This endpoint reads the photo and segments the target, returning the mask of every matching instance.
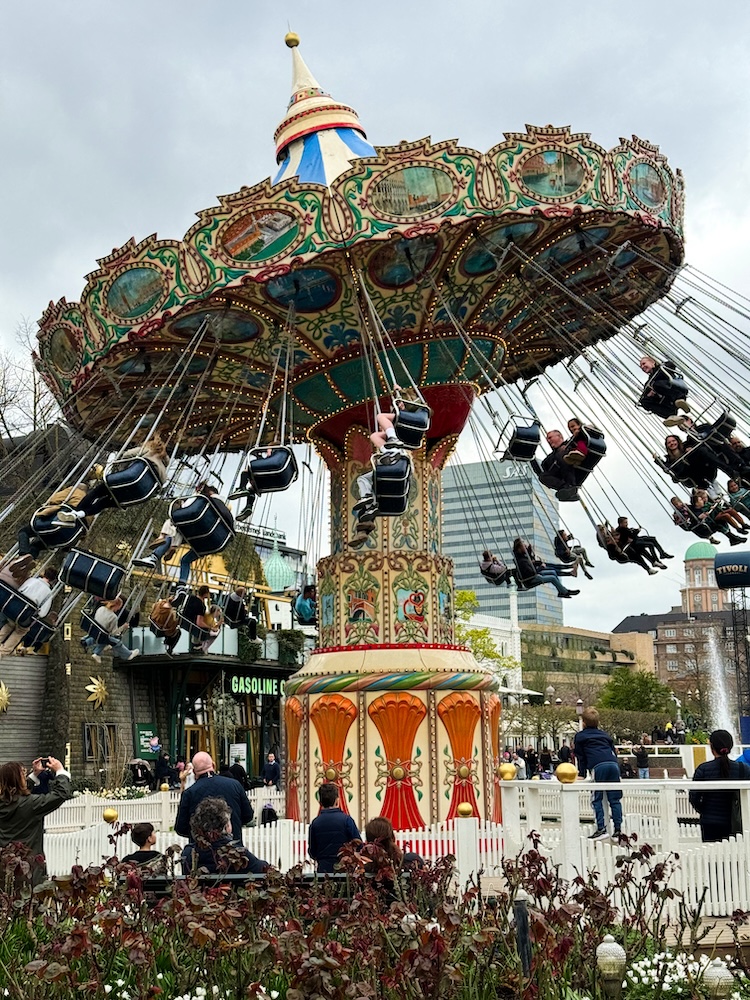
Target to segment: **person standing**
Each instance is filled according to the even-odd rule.
[[[606,782],[620,782],[620,769],[614,743],[610,735],[599,728],[599,714],[596,708],[591,706],[584,709],[581,717],[584,728],[574,736],[574,750],[577,762],[579,776],[585,778],[590,771],[595,783]],[[596,821],[596,829],[589,839],[595,840],[604,839],[609,836],[605,822],[603,803],[604,791],[592,791],[591,801]],[[616,839],[621,835],[622,817],[622,791],[613,790],[606,792],[614,830],[613,835]]]
[[[689,795],[689,802],[699,815],[701,838],[704,843],[718,842],[742,831],[733,824],[733,814],[738,793],[731,791],[710,791],[690,790]],[[733,747],[733,737],[725,730],[716,730],[709,736],[709,743],[714,759],[702,763],[695,770],[692,781],[709,781],[750,780],[750,767],[741,760],[730,760],[729,754]]]
[[[232,838],[237,841],[242,840],[242,826],[250,824],[253,818],[253,810],[244,791],[235,779],[215,774],[215,765],[209,753],[200,750],[192,759],[192,765],[195,781],[193,785],[185,789],[180,800],[174,826],[174,832],[181,836],[189,837],[191,819],[200,802],[209,797],[223,798],[231,810],[232,828]]]
[[[210,873],[227,872],[254,874],[265,874],[271,865],[255,856],[239,842],[234,842],[232,835],[232,820],[230,807],[222,797],[207,797],[201,801],[190,820],[190,843],[184,847],[181,857],[184,875],[189,875],[198,870],[204,870]]]
[[[43,855],[44,817],[59,808],[64,802],[72,797],[71,776],[60,760],[51,757],[34,759],[29,780],[36,784],[42,771],[47,769],[54,773],[47,793],[32,795],[27,783],[26,773],[22,764],[16,761],[0,764],[0,849],[14,842],[21,842],[29,848],[35,859]],[[42,882],[46,876],[46,865],[33,860],[32,865],[32,880],[35,885]]]
[[[241,758],[240,755],[235,755],[233,764],[228,769],[228,775],[240,783],[244,791],[248,791],[250,788],[247,773],[241,762]]]
[[[325,783],[320,786],[318,796],[321,808],[319,814],[310,824],[308,840],[308,853],[317,863],[318,874],[334,873],[340,849],[346,844],[354,840],[361,840],[361,834],[353,819],[339,808],[339,789],[335,784]]]
[[[648,749],[644,741],[642,744],[633,746],[633,752],[635,756],[638,770],[638,779],[650,779],[650,765]]]
[[[281,773],[280,764],[276,761],[274,752],[269,752],[267,756],[267,760],[263,767],[261,776],[265,786],[273,786],[279,788]]]

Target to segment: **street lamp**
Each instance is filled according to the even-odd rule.
[[[584,708],[584,704],[583,700],[579,697],[576,702],[576,711],[578,718],[578,729],[582,731],[583,725],[582,720],[582,716]]]
[[[627,959],[625,950],[615,940],[613,936],[608,934],[604,936],[602,943],[596,948],[596,959],[599,972],[602,978],[605,996],[618,1000],[621,996],[623,979],[625,972]]]

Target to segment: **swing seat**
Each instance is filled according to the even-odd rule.
[[[500,460],[512,460],[522,462],[529,462],[534,460],[540,441],[540,425],[536,420],[524,426],[511,420],[506,424],[501,433],[497,448],[510,428],[510,434],[507,445]]]
[[[724,410],[716,421],[712,425],[710,430],[706,436],[706,441],[711,441],[723,438],[727,438],[736,430],[736,420],[729,410]]]
[[[104,600],[112,600],[118,595],[127,574],[126,567],[84,550],[72,549],[67,555],[59,574],[59,579],[73,588]]]
[[[0,582],[0,612],[7,617],[10,622],[14,622],[22,628],[30,625],[38,611],[37,605],[27,597],[7,583]]]
[[[231,601],[228,595],[221,603],[222,609],[224,616],[224,624],[231,629],[246,628],[249,637],[253,642],[257,637],[257,620],[249,614],[246,607],[236,601]]]
[[[509,583],[511,572],[509,568],[505,565],[501,573],[490,573],[489,566],[494,565],[484,562],[480,562],[479,567],[482,577],[493,585],[498,586]],[[496,566],[499,564],[493,564]]]
[[[196,645],[212,638],[211,630],[202,628],[195,622],[185,617],[178,612],[178,624],[187,631],[189,635],[191,644]]]
[[[77,543],[87,533],[87,525],[79,519],[72,523],[55,522],[56,514],[49,514],[43,515],[37,512],[32,515],[30,522],[33,533],[40,538],[46,549],[68,548]]]
[[[396,461],[391,464],[383,464],[374,457],[373,462],[373,492],[376,499],[378,514],[382,516],[401,516],[408,507],[408,499],[410,484],[411,462],[407,456],[399,456]]]
[[[586,426],[583,430],[584,439],[588,447],[588,452],[581,464],[574,468],[576,483],[580,486],[603,457],[607,450],[603,432],[592,426]]]
[[[260,494],[286,490],[298,477],[298,469],[294,455],[290,447],[283,446],[277,446],[270,449],[270,454],[266,455],[269,449],[261,447],[252,450],[248,468],[251,483],[255,493]]]
[[[200,557],[222,551],[236,537],[231,517],[222,504],[215,504],[212,498],[200,494],[196,494],[184,500],[174,500],[170,507],[170,518],[187,543]]]
[[[120,641],[119,637],[110,635],[95,619],[93,615],[88,611],[84,610],[81,614],[80,621],[80,629],[97,644],[113,646]]]
[[[103,476],[103,483],[119,508],[123,508],[146,502],[161,490],[161,483],[152,465],[145,458],[115,460],[108,467]]]
[[[404,409],[400,409],[399,405],[402,401],[394,396],[394,407],[395,417],[393,426],[394,431],[404,447],[410,450],[418,449],[422,444],[430,426],[432,411],[428,404],[409,401],[404,403]]]
[[[45,644],[49,642],[54,634],[55,630],[55,626],[38,618],[34,618],[30,627],[23,639],[23,645],[32,648],[37,651]]]

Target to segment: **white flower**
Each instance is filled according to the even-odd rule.
[[[104,984],[104,989],[105,993],[109,994],[112,990],[112,986],[108,984]]]
[[[273,990],[271,990],[270,993],[271,1000],[276,1000],[279,996],[279,991]]]

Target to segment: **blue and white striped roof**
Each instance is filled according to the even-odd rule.
[[[369,143],[356,113],[352,108],[338,103],[322,90],[297,50],[299,38],[291,32],[286,38],[286,44],[292,49],[293,67],[292,95],[286,115],[275,132],[279,169],[273,184],[295,177],[304,182],[313,182],[326,185],[350,167],[351,161],[360,157],[375,156],[375,150]]]
[[[317,183],[328,185],[338,176],[350,167],[352,160],[360,157],[375,156],[375,150],[362,134],[351,128],[334,128],[312,133],[292,143],[287,148],[287,153],[273,182],[275,184],[292,177],[297,177],[300,181]]]

